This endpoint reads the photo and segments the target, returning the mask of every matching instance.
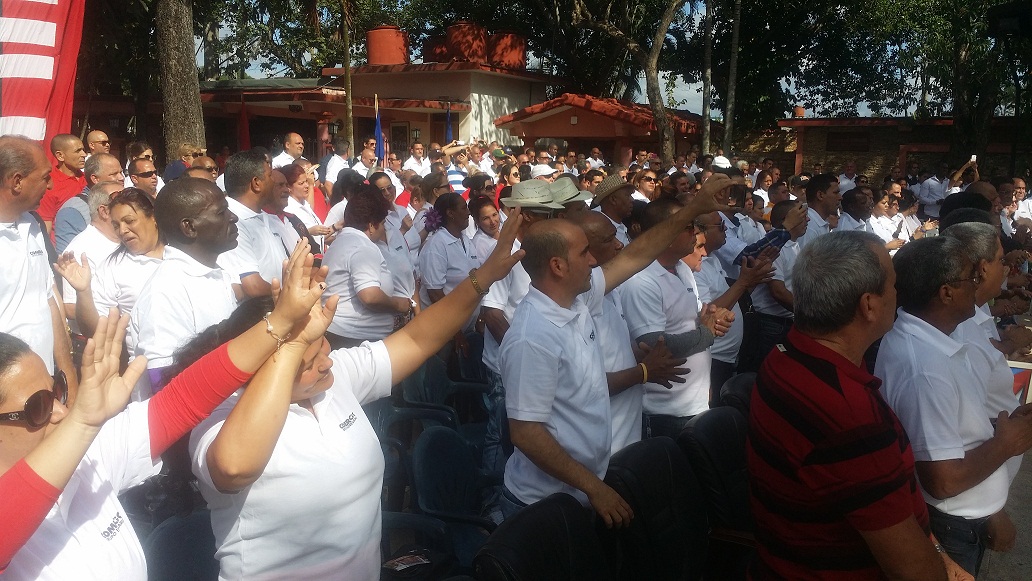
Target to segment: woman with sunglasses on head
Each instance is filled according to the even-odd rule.
[[[120,245],[107,259],[99,263],[96,272],[92,272],[88,262],[79,263],[79,258],[68,252],[59,258],[55,269],[76,292],[75,314],[82,336],[90,337],[96,328],[100,314],[115,306],[123,313],[131,312],[143,286],[163,259],[165,244],[160,235],[154,217],[153,203],[146,193],[136,188],[127,188],[112,195],[108,208]]]
[[[658,196],[658,181],[655,171],[648,169],[644,169],[637,172],[632,179],[635,190],[632,194],[633,199],[646,202],[650,202]]]
[[[151,399],[126,405],[132,388],[146,367],[145,357],[134,360],[122,376],[117,373],[128,316],[113,311],[98,320],[96,333],[85,348],[82,375],[75,401],[66,408],[63,384],[49,376],[43,362],[24,342],[0,332],[0,514],[4,515],[3,533],[0,537],[0,572],[4,579],[147,579],[143,550],[117,495],[161,470],[160,454],[190,430],[254,374],[291,334],[300,332],[309,318],[322,317],[321,297],[324,271],[314,271],[306,243],[298,247],[290,259],[285,282],[273,309],[247,331],[198,360]],[[252,383],[259,386],[271,377],[260,373]]]
[[[128,188],[134,186],[128,172],[131,162],[137,159],[145,159],[154,162],[155,158],[152,147],[145,142],[138,141],[128,143],[126,147],[127,160],[123,169],[125,170],[124,187]],[[157,190],[159,191],[164,187],[165,183],[161,176],[157,175]]]
[[[362,405],[389,395],[392,389],[436,353],[457,333],[477,308],[490,285],[504,277],[524,252],[509,254],[522,217],[513,216],[491,257],[444,297],[386,339],[331,351],[323,335],[333,315],[337,297],[328,298],[323,312],[310,318],[306,327],[293,335],[251,384],[229,399],[193,432],[190,439],[192,469],[210,509],[222,579],[378,579],[380,575],[381,499],[384,469],[384,454]]]

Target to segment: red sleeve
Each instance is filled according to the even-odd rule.
[[[23,458],[0,477],[0,513],[4,517],[3,532],[0,536],[0,575],[4,572],[15,555],[33,535],[59,497],[61,491],[53,486],[33,471]]]
[[[173,379],[160,391],[150,399],[148,411],[152,458],[157,458],[169,447],[192,429],[253,375],[239,370],[229,358],[227,344],[223,344],[214,351],[203,357]]]

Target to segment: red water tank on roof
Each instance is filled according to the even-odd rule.
[[[373,28],[367,32],[368,65],[396,65],[409,63],[409,41],[407,32],[403,31],[398,26],[388,25],[384,25]]]
[[[522,70],[526,69],[527,52],[526,47],[526,37],[513,32],[499,32],[490,36],[488,40],[488,61],[491,65],[512,70]]]
[[[445,36],[433,36],[426,38],[423,45],[421,57],[424,63],[437,63],[450,62],[451,58],[446,41]]]
[[[487,64],[487,32],[483,27],[469,21],[459,21],[447,28],[447,44],[449,53],[456,60]]]

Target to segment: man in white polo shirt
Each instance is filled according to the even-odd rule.
[[[0,330],[24,340],[44,362],[50,374],[56,369],[64,371],[74,391],[77,376],[70,354],[70,341],[54,290],[54,277],[49,261],[43,232],[37,220],[29,212],[38,207],[51,182],[51,166],[38,143],[21,136],[0,136],[0,266]]]
[[[582,229],[565,220],[546,220],[530,226],[521,248],[527,253],[521,262],[531,280],[530,290],[513,315],[512,323],[503,340],[499,358],[512,442],[516,449],[505,467],[502,510],[507,518],[523,507],[556,492],[567,492],[584,504],[591,504],[608,526],[625,526],[633,516],[629,505],[601,480],[608,467],[612,439],[608,387],[591,311],[600,311],[604,295],[650,263],[697,215],[718,209],[713,194],[731,182],[725,177],[700,193],[686,210],[643,234],[624,251],[597,270]]]
[[[1032,449],[1032,415],[1022,411],[1000,412],[994,425],[986,411],[987,375],[975,373],[968,358],[978,356],[973,346],[955,338],[956,327],[973,316],[980,272],[967,256],[962,242],[950,236],[940,236],[916,240],[900,248],[893,259],[896,275],[898,317],[892,329],[883,337],[874,371],[884,382],[880,390],[905,429],[914,453],[916,473],[928,507],[930,528],[951,558],[972,575],[977,575],[985,549],[1008,550],[1014,539],[1014,528],[1003,509],[1006,504],[1010,480],[1005,462]]]
[[[145,355],[147,359],[149,384],[145,382],[134,396],[146,398],[150,389],[161,385],[161,370],[171,364],[174,352],[198,333],[228,317],[236,307],[237,298],[232,285],[237,279],[217,266],[218,255],[235,247],[237,240],[237,216],[228,210],[226,196],[208,179],[184,177],[171,182],[155,202],[155,218],[159,230],[167,243],[162,261],[143,288],[130,317],[127,340],[131,357]]]
[[[288,257],[282,244],[274,234],[262,210],[265,205],[273,203],[276,195],[272,171],[264,149],[256,148],[251,150],[240,152],[229,158],[225,171],[228,208],[238,219],[239,236],[237,246],[218,258],[219,266],[238,278],[244,295],[251,297],[271,294],[271,280],[280,276],[283,261]]]
[[[805,234],[797,241],[801,248],[814,239],[831,231],[829,220],[833,214],[837,214],[841,200],[838,180],[834,174],[824,173],[815,176],[808,181],[805,188],[809,220]]]
[[[271,160],[272,169],[276,169],[293,163],[302,158],[304,150],[304,140],[299,134],[292,132],[284,135],[283,151]]]
[[[592,209],[606,216],[615,228],[617,239],[626,246],[630,242],[627,232],[627,227],[623,222],[630,217],[633,207],[631,195],[635,187],[616,174],[604,178],[595,188],[593,200],[591,204]]]
[[[411,156],[404,163],[402,169],[415,171],[421,177],[426,177],[430,172],[430,160],[424,157],[425,150],[423,144],[418,141],[414,141],[410,148]]]

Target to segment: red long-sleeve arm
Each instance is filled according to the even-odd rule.
[[[4,572],[14,556],[24,545],[35,532],[59,497],[61,491],[44,480],[31,469],[23,459],[18,462],[9,470],[0,476],[0,512],[3,516],[2,532],[0,530],[0,575]]]
[[[149,405],[149,423],[152,458],[157,458],[170,446],[191,430],[253,375],[237,368],[229,358],[227,344],[206,355],[170,381],[168,385],[151,398]]]

